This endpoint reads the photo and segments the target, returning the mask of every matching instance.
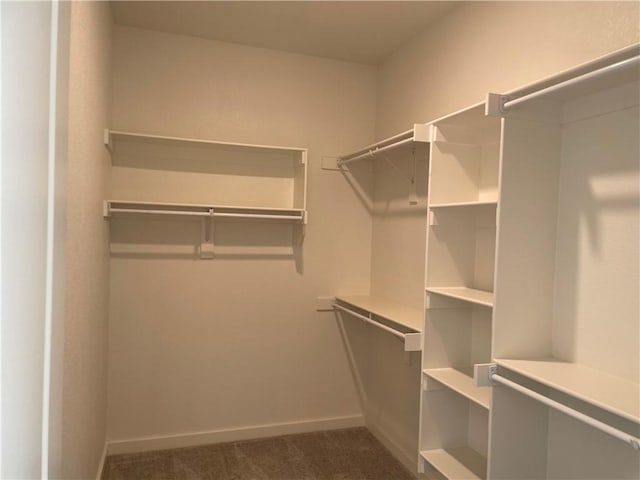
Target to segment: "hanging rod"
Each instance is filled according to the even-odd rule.
[[[346,164],[366,158],[374,157],[380,153],[397,148],[404,145],[409,144],[414,142],[413,136],[388,145],[380,147],[376,147],[358,155],[353,157],[342,159],[344,158],[340,157],[337,162],[338,166]]]
[[[640,438],[631,435],[569,407],[508,379],[496,373],[494,373],[489,376],[492,381],[509,387],[525,395],[580,421],[630,445],[636,451],[640,450]]]
[[[405,339],[405,334],[385,325],[375,321],[368,317],[358,313],[341,305],[334,303],[332,307],[339,309],[348,313],[370,324],[386,331],[403,340]]]
[[[640,56],[636,56],[604,67],[578,76],[551,86],[531,93],[515,99],[505,101],[502,106],[502,111],[506,111],[511,108],[528,101],[579,83],[599,77],[603,75],[626,69],[635,64],[640,64]]]

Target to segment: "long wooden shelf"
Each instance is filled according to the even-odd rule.
[[[305,222],[306,216],[305,210],[299,209],[235,206],[154,202],[125,201],[117,200],[106,200],[104,206],[103,216],[109,217],[115,214],[134,215],[167,215],[233,218],[248,219],[259,219],[281,221]]]
[[[459,300],[465,301],[471,303],[489,307],[493,307],[493,292],[489,292],[481,290],[464,287],[428,287],[425,291],[445,296]]]
[[[436,369],[424,369],[424,374],[486,409],[490,409],[491,405],[491,387],[479,387],[475,386],[473,378],[473,368],[438,368]]]
[[[422,457],[426,461],[448,479],[455,480],[471,479],[478,480],[486,479],[487,463],[486,458],[474,450],[468,447],[460,447],[457,448],[425,450],[420,453]]]
[[[428,206],[432,209],[457,208],[462,208],[485,207],[497,207],[497,201],[493,200],[483,201],[485,200],[479,200],[477,201],[451,202],[443,203],[433,203]]]
[[[422,311],[410,308],[400,304],[383,298],[371,296],[336,296],[336,300],[349,304],[359,309],[364,310],[378,316],[416,332],[422,332],[423,328],[423,315]]]
[[[509,359],[495,359],[496,363],[500,366],[525,376],[533,380],[596,406],[614,414],[635,422],[640,423],[640,384],[602,372],[598,370],[578,364],[559,360],[551,357],[536,359],[525,360]]]

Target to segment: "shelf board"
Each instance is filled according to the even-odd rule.
[[[108,217],[114,214],[135,215],[168,215],[209,217],[211,208],[215,211],[213,217],[244,218],[250,218],[281,221],[295,221],[304,222],[306,215],[305,209],[298,209],[278,208],[199,204],[170,203],[162,202],[126,201],[120,200],[106,200],[104,208],[104,216]]]
[[[427,376],[435,380],[486,409],[490,409],[491,403],[491,387],[479,387],[475,386],[473,378],[473,368],[438,368],[436,369],[426,369],[422,372]]]
[[[429,204],[429,208],[433,209],[448,208],[479,207],[488,206],[492,206],[497,207],[497,200],[491,201],[471,201],[459,202],[437,203]]]
[[[412,309],[401,304],[378,297],[368,296],[336,296],[336,300],[349,304],[355,307],[369,312],[397,324],[418,332],[422,332],[423,328],[424,315],[421,310]]]
[[[428,287],[425,291],[445,296],[459,300],[465,301],[471,303],[489,307],[493,307],[493,292],[489,292],[465,287]]]
[[[456,480],[467,479],[475,479],[480,480],[486,478],[487,462],[486,458],[474,450],[468,447],[458,447],[460,448],[437,449],[421,451],[421,457],[448,479]]]
[[[554,357],[524,360],[504,359],[495,359],[496,363],[500,366],[525,376],[535,381],[577,398],[617,415],[637,423],[640,422],[640,384],[602,372],[598,370],[578,364],[559,360]]]
[[[202,147],[221,147],[245,149],[277,151],[306,152],[306,148],[289,147],[240,143],[228,142],[200,139],[176,137],[146,134],[122,131],[106,130],[105,135],[105,145],[110,146],[112,142],[123,141],[152,144],[169,145],[188,145]]]

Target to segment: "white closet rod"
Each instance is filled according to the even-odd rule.
[[[414,141],[413,136],[388,145],[382,147],[378,147],[370,149],[365,152],[350,158],[346,158],[340,157],[337,162],[338,166],[340,166],[351,162],[373,157],[378,154],[388,150],[394,149],[406,144],[412,143]]]
[[[636,450],[640,450],[640,439],[573,409],[508,379],[497,374],[492,374],[490,377],[492,381],[509,387],[544,404],[599,430],[609,435],[626,443]]]
[[[349,309],[340,305],[334,303],[333,306],[354,316],[361,319],[367,323],[382,329],[404,340],[406,336],[402,333],[387,326],[375,321],[370,318]]]
[[[635,63],[640,63],[640,56],[636,56],[585,74],[573,78],[551,86],[534,92],[516,99],[507,101],[503,104],[502,109],[503,111],[538,97],[543,96],[573,85],[578,84],[591,79],[599,77],[605,74],[611,73],[628,68]]]
[[[197,212],[183,211],[139,209],[110,208],[109,213],[131,213],[150,214],[173,215],[201,216],[206,217],[221,217],[244,218],[267,219],[294,220],[301,220],[302,216],[280,215],[258,214],[228,213],[221,213]]]

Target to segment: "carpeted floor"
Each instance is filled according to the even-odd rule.
[[[409,480],[415,478],[364,428],[346,429],[285,436],[195,447],[134,454],[114,455],[107,458],[101,480],[256,480],[260,479],[289,480]]]

